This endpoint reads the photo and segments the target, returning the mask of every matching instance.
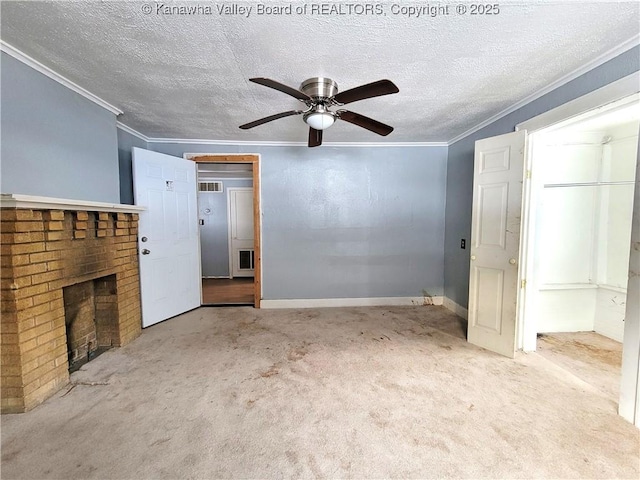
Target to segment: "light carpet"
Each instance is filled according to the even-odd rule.
[[[467,344],[464,321],[439,306],[284,310],[256,310],[252,308],[201,308],[142,331],[142,336],[125,347],[108,351],[71,376],[72,384],[29,413],[2,416],[2,479],[23,479],[324,478],[640,478],[639,431],[616,414],[617,403],[606,393],[538,354],[518,354],[515,361]]]

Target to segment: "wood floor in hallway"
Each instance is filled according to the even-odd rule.
[[[250,305],[254,304],[254,277],[238,277],[231,279],[218,279],[202,278],[203,305],[244,304]]]

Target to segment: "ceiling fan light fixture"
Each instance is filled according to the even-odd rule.
[[[334,115],[332,113],[325,111],[317,111],[311,113],[304,117],[304,121],[312,128],[316,130],[323,130],[331,126],[335,121]]]
[[[306,106],[306,110],[294,110],[283,112],[241,125],[239,128],[246,130],[278,119],[294,115],[303,115],[303,121],[309,126],[308,147],[316,147],[322,144],[322,131],[330,127],[338,119],[365,129],[382,136],[388,135],[393,131],[393,127],[354,112],[342,109],[332,112],[329,108],[343,105],[361,100],[400,92],[397,86],[389,80],[385,79],[373,82],[338,93],[338,86],[336,82],[326,77],[315,77],[305,80],[298,90],[268,78],[257,77],[248,79],[250,81],[277,90],[299,100]]]

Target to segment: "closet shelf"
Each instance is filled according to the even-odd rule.
[[[553,188],[576,187],[581,187],[588,186],[592,187],[597,186],[608,186],[629,185],[633,185],[637,182],[633,181],[616,181],[614,182],[588,182],[578,183],[580,182],[572,183],[544,184],[544,188]]]

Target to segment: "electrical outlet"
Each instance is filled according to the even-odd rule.
[[[465,239],[461,239],[460,245],[461,249],[465,249],[466,247],[466,241]]]

